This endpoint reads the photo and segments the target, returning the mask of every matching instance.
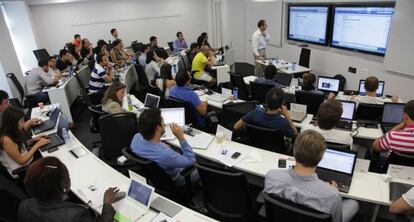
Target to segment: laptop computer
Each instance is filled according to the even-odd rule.
[[[378,97],[382,97],[383,95],[384,90],[385,86],[385,82],[383,81],[379,81],[379,86],[376,92],[376,96]],[[360,80],[358,94],[362,96],[365,96],[365,80]]]
[[[352,129],[353,122],[352,121],[354,118],[356,106],[356,103],[352,101],[341,101],[342,105],[343,112],[340,120],[336,127],[338,129],[342,130],[351,131]]]
[[[163,117],[164,123],[165,125],[170,125],[174,123],[181,127],[185,127],[185,108],[181,107],[182,108],[165,108],[161,109],[161,116]],[[169,126],[165,127],[165,132],[160,139],[165,140],[171,140],[175,139],[175,137],[171,130]]]
[[[56,108],[52,110],[49,116],[49,119],[45,121],[40,125],[32,128],[32,131],[34,135],[36,135],[46,131],[54,129],[56,125],[59,116],[60,110],[60,108],[56,107]]]
[[[59,117],[58,126],[57,132],[49,135],[50,143],[40,148],[41,151],[43,152],[47,151],[51,149],[59,146],[65,144],[65,142],[62,134],[63,128],[68,129],[69,123],[69,122],[66,116],[62,113],[61,114]]]
[[[121,201],[114,204],[117,211],[127,218],[131,221],[135,221],[139,218],[143,216],[148,210],[154,193],[154,188],[140,181],[131,178],[127,194],[125,198]]]
[[[217,93],[215,93],[213,94],[208,96],[207,99],[210,100],[221,103],[226,101],[227,99],[228,101],[228,96],[227,98],[221,94]]]
[[[307,106],[305,105],[293,103],[291,103],[291,110],[289,111],[291,115],[291,118],[293,122],[297,122],[299,123],[303,121],[307,116],[306,109],[307,111]]]
[[[135,107],[139,110],[137,111],[141,111],[148,108],[158,108],[160,100],[160,96],[155,95],[153,94],[147,93],[145,99],[144,103],[142,107]]]
[[[386,102],[388,103],[384,103],[384,109],[382,118],[381,123],[381,127],[384,133],[386,133],[396,126],[397,125],[402,122],[403,115],[405,104],[401,103],[390,103]]]
[[[323,76],[319,76],[318,78],[318,82],[317,89],[325,93],[326,95],[330,93],[331,92],[337,94],[339,91],[340,80],[330,77]]]
[[[335,181],[337,183],[339,191],[346,193],[348,193],[350,188],[351,183],[357,157],[357,153],[353,151],[347,150],[334,149],[328,147],[326,150],[324,155],[322,159],[319,163],[317,167],[316,172],[319,178],[320,179],[327,182]]]

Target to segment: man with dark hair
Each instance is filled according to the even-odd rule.
[[[379,81],[375,76],[371,76],[367,78],[366,79],[364,85],[365,91],[365,95],[361,96],[362,95],[355,95],[350,99],[358,103],[375,104],[383,104],[384,102],[383,98],[379,97],[377,97],[376,92],[379,86]],[[396,96],[391,97],[391,101],[395,103],[400,99]]]
[[[343,111],[341,101],[333,99],[329,99],[320,105],[317,116],[317,125],[315,126],[310,124],[306,124],[302,127],[301,131],[305,131],[309,129],[313,130],[319,133],[324,137],[327,142],[350,145],[351,150],[352,149],[353,139],[348,132],[341,130],[334,129],[339,122],[341,118]]]
[[[59,57],[56,62],[56,66],[61,72],[65,72],[68,71],[69,66],[72,66],[74,58],[73,57],[66,49],[63,49],[59,51]]]
[[[135,135],[131,143],[131,150],[137,155],[155,162],[174,180],[177,185],[184,185],[185,178],[180,175],[181,170],[185,168],[193,165],[196,159],[193,150],[186,140],[182,128],[175,124],[169,126],[172,132],[179,141],[180,143],[182,154],[181,154],[166,146],[161,140],[161,138],[165,132],[165,125],[160,110],[151,108],[143,111],[140,116],[138,122],[140,133]],[[191,176],[193,182],[198,181],[198,175],[197,171],[194,171]]]
[[[193,44],[192,42],[190,46],[190,50],[187,54],[189,61],[189,62],[191,65],[195,56],[196,56],[200,49],[197,43],[193,42]]]
[[[214,65],[214,56],[212,52],[208,46],[207,45],[203,45],[202,47],[201,45],[200,51],[194,58],[192,64],[192,72],[194,72],[194,77],[195,79],[204,81],[209,83],[209,85],[214,85],[216,84],[216,80],[210,73],[205,70],[207,70],[206,68]]]
[[[145,44],[141,47],[140,52],[141,52],[139,58],[138,56],[138,60],[139,64],[145,68],[146,64],[147,56],[148,50],[149,52],[149,48],[148,44]]]
[[[302,90],[307,90],[311,91],[316,89],[315,86],[316,80],[316,76],[312,73],[305,73],[303,76],[303,83],[301,87],[302,87]]]
[[[318,163],[322,160],[326,146],[323,136],[312,130],[307,130],[298,135],[295,141],[293,152],[296,162],[294,169],[275,169],[268,172],[265,178],[265,185],[264,192],[275,195],[279,197],[324,213],[331,214],[333,222],[349,222],[358,210],[359,206],[357,201],[349,199],[342,200],[335,181],[331,181],[331,185],[319,179],[315,172]]]
[[[95,104],[99,104],[102,99],[105,92],[107,88],[107,86],[105,86],[105,83],[112,83],[113,79],[113,69],[111,64],[109,63],[108,58],[106,55],[99,55],[96,57],[96,61],[93,69],[91,75],[89,83],[89,92],[92,93],[92,103]]]
[[[129,56],[125,51],[123,48],[123,43],[121,39],[116,39],[112,44],[112,49],[110,53],[111,59],[114,64],[118,66],[122,66],[125,65],[125,64],[130,57]]]
[[[265,59],[266,57],[266,49],[267,45],[270,41],[270,37],[266,31],[267,27],[267,25],[266,21],[262,19],[258,21],[258,25],[257,23],[258,28],[252,35],[252,48],[253,56],[255,61],[258,60]],[[255,75],[258,76],[262,76],[263,69],[262,65],[256,62],[255,71]]]
[[[285,136],[292,138],[297,134],[297,130],[292,120],[289,112],[284,104],[285,96],[284,91],[279,88],[273,88],[269,90],[266,96],[266,101],[267,109],[257,108],[253,110],[247,114],[234,125],[234,130],[240,130],[244,128],[246,123],[252,124],[268,128],[275,129],[280,129]]]
[[[272,85],[279,88],[284,87],[284,86],[280,84],[275,81],[274,80],[274,79],[277,74],[277,70],[276,66],[272,65],[267,65],[264,71],[264,79],[263,77],[259,77],[255,79],[255,81],[256,83]]]
[[[72,44],[76,46],[76,47],[80,47],[81,41],[81,36],[79,34],[75,34],[73,40],[72,39]]]
[[[49,103],[49,97],[47,92],[42,92],[43,88],[54,85],[58,84],[59,77],[52,77],[49,67],[48,60],[44,59],[40,59],[38,62],[38,67],[32,69],[27,77],[26,82],[26,93],[29,97],[29,102],[32,106],[36,106],[40,102]]]
[[[113,38],[113,40],[115,40],[119,39],[117,29],[113,28],[112,27],[111,31],[110,31]]]
[[[389,154],[393,151],[395,151],[403,153],[414,154],[414,100],[411,100],[405,104],[403,115],[403,121],[388,132],[383,136],[375,140],[372,145],[374,151],[380,152],[384,152]]]
[[[182,50],[187,50],[188,48],[188,46],[183,36],[183,33],[179,31],[176,35],[177,39],[174,41],[173,46],[174,51],[173,51],[174,53],[178,52]]]
[[[190,77],[187,71],[181,70],[180,69],[177,73],[175,78],[176,82],[176,86],[172,87],[169,91],[169,95],[170,97],[178,99],[191,104],[197,112],[197,119],[199,124],[201,125],[205,125],[205,117],[207,114],[207,110],[208,106],[206,102],[202,102],[199,97],[192,89],[187,86],[190,82]]]
[[[156,36],[152,36],[149,38],[150,44],[150,48],[153,49],[157,49],[158,47],[158,43],[157,38]]]

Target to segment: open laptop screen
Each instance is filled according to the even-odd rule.
[[[354,116],[354,114],[356,103],[353,102],[341,101],[342,105],[343,112],[341,118],[341,119],[352,120]]]
[[[159,104],[160,98],[159,96],[148,93],[147,93],[145,98],[145,102],[144,103],[145,107],[154,108],[158,108]]]
[[[337,79],[326,77],[322,77],[321,75],[318,79],[318,90],[325,91],[334,92],[338,92],[339,90],[339,84],[341,82]]]
[[[182,127],[183,126],[185,125],[185,109],[183,108],[164,108],[166,109],[161,109],[161,114],[164,120],[164,124],[168,125],[174,123]]]
[[[356,154],[354,153],[336,150],[331,149],[327,148],[322,159],[318,165],[318,167],[330,170],[332,170],[352,175],[353,171],[354,164],[356,160]]]
[[[131,180],[131,182],[130,186],[128,190],[128,197],[129,197],[145,206],[146,207],[148,207],[150,203],[153,190],[149,187],[137,181],[133,180]]]
[[[396,103],[384,103],[384,109],[381,123],[391,123],[398,124],[402,122],[402,117],[405,105],[406,104]]]
[[[379,81],[379,85],[377,90],[376,92],[376,96],[378,97],[382,97],[383,95],[383,94],[385,83],[384,81]],[[359,89],[359,95],[360,95],[364,96],[366,92],[365,91],[365,80],[360,80]]]

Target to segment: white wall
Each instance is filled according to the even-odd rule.
[[[357,89],[359,79],[363,79],[370,75],[376,76],[381,80],[386,81],[385,93],[399,96],[406,101],[414,98],[414,77],[407,75],[388,71],[385,69],[382,57],[372,56],[336,49],[324,47],[309,45],[312,51],[310,65],[314,73],[320,75],[333,76],[340,73],[347,78],[346,89]],[[243,9],[246,5],[246,0],[229,0],[229,32],[232,37],[232,45],[235,49],[237,61],[248,62],[253,64],[253,60],[251,50],[251,43],[247,40],[252,33],[246,33],[244,25],[245,14]],[[285,3],[283,19],[282,47],[268,46],[267,53],[269,57],[273,57],[278,56],[293,62],[298,62],[300,52],[300,48],[295,45],[289,44],[286,38],[287,3]],[[347,73],[348,66],[357,67],[357,74]],[[311,2],[304,0],[286,1],[287,2]],[[355,0],[344,0],[343,2],[351,1],[355,3]],[[271,24],[272,20],[267,22]]]
[[[86,37],[90,39],[95,46],[98,39],[103,39],[107,40],[111,39],[110,28],[117,28],[120,38],[124,40],[124,45],[128,46],[133,40],[148,42],[151,35],[156,35],[160,45],[167,46],[167,42],[175,40],[175,35],[177,31],[182,31],[186,39],[189,43],[195,41],[201,32],[208,31],[209,25],[207,5],[208,0],[115,0],[95,0],[91,1],[85,1],[68,3],[52,4],[40,4],[30,5],[35,30],[38,41],[39,48],[45,48],[51,53],[55,54],[63,47],[65,43],[71,41],[75,33],[79,33],[82,37]],[[163,15],[167,15],[172,13],[179,15],[178,17],[174,17],[113,22],[114,19],[125,19],[149,16]],[[73,25],[82,22],[98,22],[110,20],[101,24],[96,24],[77,26]]]

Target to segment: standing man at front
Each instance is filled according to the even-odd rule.
[[[256,61],[256,60],[265,59],[266,57],[266,49],[267,45],[270,41],[270,37],[266,32],[267,26],[266,21],[263,19],[258,21],[258,29],[253,33],[252,38],[252,47],[254,59]],[[263,69],[260,64],[256,62],[255,73],[256,76],[263,76]]]

